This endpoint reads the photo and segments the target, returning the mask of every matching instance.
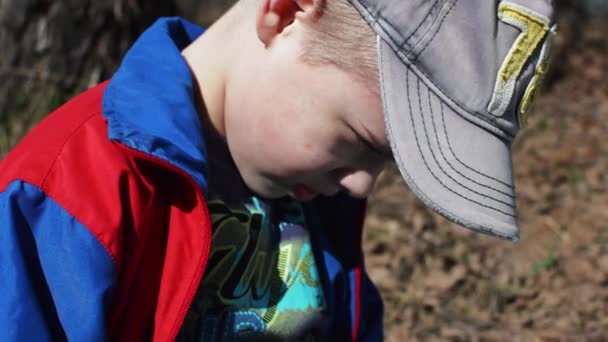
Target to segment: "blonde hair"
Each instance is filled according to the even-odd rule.
[[[379,93],[378,58],[375,34],[359,13],[348,0],[325,0],[323,11],[316,24],[311,27],[312,33],[305,42],[302,58],[304,62],[314,65],[332,64],[344,71],[354,75],[360,80],[371,86],[374,93]]]

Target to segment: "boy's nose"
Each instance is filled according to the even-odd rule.
[[[374,187],[375,182],[382,168],[376,168],[372,170],[351,170],[341,169],[336,174],[338,183],[353,196],[359,198],[364,198],[370,195]]]

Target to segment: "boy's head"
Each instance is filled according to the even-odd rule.
[[[324,1],[314,0],[241,0],[245,2],[239,10],[245,29],[238,31],[241,39],[242,58],[232,65],[226,88],[224,107],[224,134],[234,161],[248,187],[262,196],[275,197],[291,195],[301,200],[308,200],[318,194],[331,195],[343,189],[358,197],[366,197],[383,167],[392,156],[385,132],[379,87],[374,33],[347,0]],[[357,49],[356,41],[366,40],[366,49]],[[247,14],[255,9],[255,20],[247,23]],[[355,23],[359,28],[348,28]]]
[[[221,133],[225,136],[233,159],[248,186],[263,196],[274,197],[290,194],[299,199],[310,199],[316,192],[329,195],[344,189],[356,196],[366,197],[387,160],[394,158],[408,184],[424,203],[451,220],[474,230],[513,240],[518,238],[510,146],[519,128],[525,124],[525,116],[543,77],[554,31],[552,24],[553,7],[551,0],[469,0],[351,0],[241,0],[241,14],[256,10],[255,19],[244,14],[243,29],[232,34],[234,41],[243,40],[230,51],[239,56],[226,75]]]
[[[314,24],[310,25],[310,34],[305,38],[302,59],[305,63],[315,65],[333,65],[363,81],[370,90],[379,94],[380,89],[378,67],[378,57],[376,35],[360,14],[348,0],[331,0],[317,3],[321,8],[321,14]]]

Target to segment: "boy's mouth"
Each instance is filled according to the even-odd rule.
[[[303,202],[309,201],[315,198],[318,194],[316,191],[305,185],[301,184],[296,184],[296,185],[293,189],[292,196],[297,200]]]

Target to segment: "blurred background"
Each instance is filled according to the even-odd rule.
[[[473,234],[454,226],[426,209],[407,188],[394,168],[384,173],[370,202],[365,241],[368,272],[382,292],[385,303],[386,341],[608,341],[608,4],[608,0],[558,0],[560,32],[544,94],[537,102],[528,127],[520,133],[514,145],[516,182],[522,230],[520,242],[515,244]],[[229,0],[0,0],[0,158],[44,115],[81,91],[111,76],[123,55],[138,35],[158,17],[180,15],[207,27],[233,3]]]

